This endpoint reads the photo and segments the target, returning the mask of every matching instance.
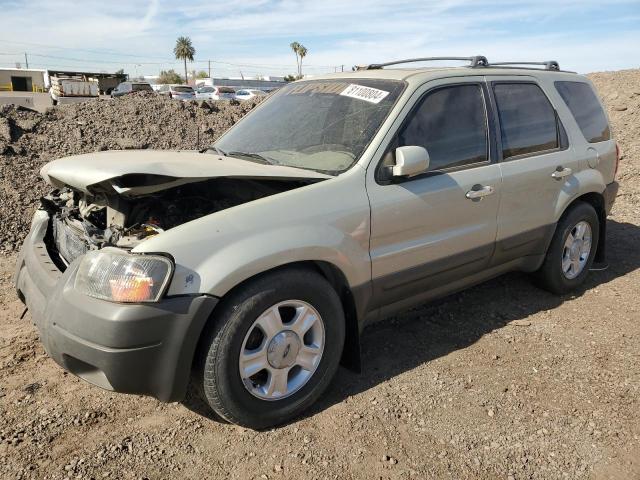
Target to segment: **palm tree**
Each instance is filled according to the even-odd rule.
[[[184,60],[185,83],[188,83],[187,64],[187,60],[192,61],[194,60],[195,50],[189,37],[184,37],[182,36],[177,39],[176,44],[174,48],[174,54],[176,59],[180,59]]]
[[[302,45],[298,42],[292,42],[290,45],[290,47],[293,51],[296,57],[297,69],[299,73],[300,70],[300,66],[298,56],[299,50]]]
[[[300,45],[298,51],[298,56],[300,57],[298,74],[301,79],[302,77],[302,61],[305,56],[306,56],[307,52],[307,48],[302,45]]]

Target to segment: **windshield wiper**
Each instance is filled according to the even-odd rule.
[[[236,157],[242,157],[250,159],[252,161],[257,161],[262,164],[271,165],[275,163],[266,157],[262,155],[257,153],[236,151],[232,151],[224,153],[225,156]]]
[[[206,153],[210,151],[214,151],[217,155],[224,156],[226,156],[226,153],[222,150],[215,146],[211,146],[201,150],[200,154],[201,153]]]

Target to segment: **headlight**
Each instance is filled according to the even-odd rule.
[[[83,257],[79,266],[75,281],[75,289],[89,296],[116,302],[155,302],[160,299],[170,278],[173,266],[170,260],[162,256],[142,255],[130,254],[122,252],[104,250],[89,252]]]

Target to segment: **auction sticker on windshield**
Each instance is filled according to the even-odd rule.
[[[350,84],[345,90],[340,93],[341,96],[345,96],[362,100],[372,103],[376,104],[383,100],[389,93],[388,91],[380,90],[375,88],[363,86],[355,84]]]

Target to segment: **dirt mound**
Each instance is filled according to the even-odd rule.
[[[617,204],[624,203],[624,212],[619,212],[631,219],[640,219],[640,69],[629,70],[610,72],[605,72],[590,74],[589,78],[593,81],[606,107],[612,124],[613,134],[621,149],[621,158],[620,167],[617,177],[621,184],[621,189]]]
[[[17,249],[27,232],[32,211],[40,196],[48,190],[38,173],[42,165],[51,160],[68,155],[114,149],[199,149],[209,145],[256,105],[258,101],[234,102],[215,102],[211,101],[183,102],[143,92],[107,101],[97,101],[61,106],[49,109],[43,114],[19,107],[7,106],[0,107],[0,217],[3,221],[0,231],[0,252],[10,252]]]

